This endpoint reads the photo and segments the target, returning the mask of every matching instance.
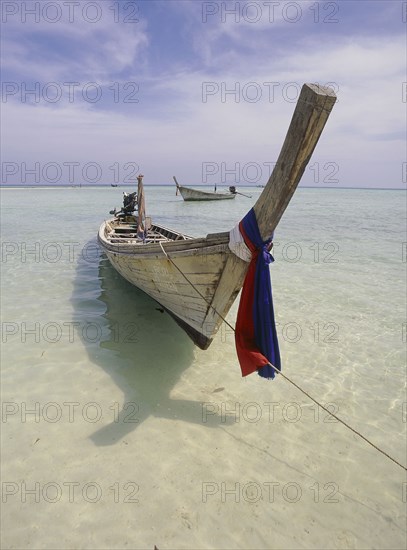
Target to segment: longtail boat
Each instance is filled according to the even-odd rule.
[[[245,257],[244,250],[238,251],[238,237],[233,242],[232,235],[237,231],[212,233],[204,237],[194,238],[151,221],[144,213],[144,195],[141,175],[138,179],[138,192],[125,197],[125,206],[120,213],[114,212],[115,217],[101,224],[97,239],[114,268],[126,279],[157,301],[175,320],[201,349],[208,348],[242,287],[249,265],[249,258]],[[336,100],[333,90],[316,84],[304,84],[301,91],[286,137],[273,172],[252,210],[256,220],[260,236],[264,242],[269,241],[299,182],[309,161]],[[138,200],[138,212],[134,213],[134,200]]]
[[[177,191],[177,195],[179,191],[184,201],[198,201],[215,200],[234,199],[236,195],[236,190],[234,186],[229,186],[229,192],[225,193],[217,193],[216,188],[214,192],[203,191],[179,185],[179,184],[175,176],[173,176],[174,181],[176,185]]]

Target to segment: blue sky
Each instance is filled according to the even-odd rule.
[[[249,1],[203,2],[195,0],[103,1],[72,0],[23,2],[2,0],[2,15],[2,183],[131,183],[140,170],[145,176],[145,183],[172,183],[173,174],[185,185],[225,183],[264,185],[279,152],[303,82],[331,83],[339,98],[301,184],[332,187],[405,187],[406,123],[406,1]]]

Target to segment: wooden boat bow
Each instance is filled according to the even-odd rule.
[[[301,91],[284,143],[273,171],[264,189],[254,207],[257,222],[264,241],[271,236],[297,187],[319,139],[336,99],[336,95],[331,88],[313,84],[304,84]]]

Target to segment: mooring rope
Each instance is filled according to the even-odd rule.
[[[378,451],[388,458],[404,470],[407,471],[407,467],[403,465],[385,451],[379,447],[353,427],[333,413],[305,390],[275,367],[269,361],[268,364],[278,375],[282,376],[285,380],[291,384],[332,417],[336,419],[340,423],[350,430]],[[235,329],[200,292],[196,287],[175,263],[165,250],[161,242],[160,241],[160,246],[165,256],[199,295],[216,313],[235,333]]]

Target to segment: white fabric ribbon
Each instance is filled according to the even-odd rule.
[[[242,235],[239,229],[239,223],[229,233],[230,237],[228,246],[233,253],[244,261],[249,262],[251,261],[252,255],[250,250],[245,243]]]

